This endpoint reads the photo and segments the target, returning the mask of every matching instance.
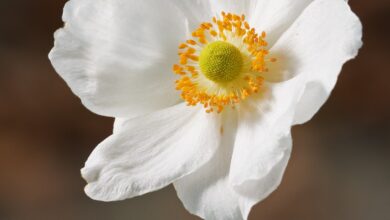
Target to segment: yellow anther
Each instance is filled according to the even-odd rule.
[[[186,66],[186,69],[189,71],[195,71],[195,67],[193,66]]]
[[[228,19],[231,20],[232,20],[233,17],[231,13],[228,13],[227,16]]]
[[[199,59],[199,57],[194,55],[188,54],[187,53],[186,57],[194,61],[198,61]]]
[[[192,40],[187,40],[187,43],[192,45],[196,45],[196,41]]]
[[[187,57],[185,56],[181,56],[180,59],[180,64],[184,65],[187,64]]]
[[[188,48],[188,49],[186,53],[188,54],[192,54],[196,52],[197,51],[193,48],[192,47]]]
[[[213,37],[216,37],[218,35],[216,31],[215,30],[211,30],[210,33]]]
[[[179,45],[179,49],[183,49],[187,47],[188,45],[184,43],[183,43]]]
[[[245,29],[249,30],[250,28],[249,24],[246,22],[244,23]]]
[[[206,44],[207,42],[206,38],[205,37],[201,37],[200,39],[199,37],[199,42],[203,44]]]

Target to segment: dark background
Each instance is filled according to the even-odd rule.
[[[83,107],[78,99],[54,71],[46,56],[53,45],[53,31],[62,26],[61,17],[64,0],[0,0],[0,7],[0,220],[114,220],[197,219],[183,208],[172,187],[137,198],[121,202],[106,203],[94,201],[86,197],[83,191],[84,182],[79,171],[92,149],[112,131],[112,119],[95,115]],[[329,100],[310,123],[293,128],[294,144],[293,153],[283,181],[279,189],[263,202],[253,209],[250,219],[285,220],[390,220],[390,94],[389,89],[390,77],[389,42],[390,0],[357,0],[349,2],[362,21],[364,28],[364,45],[358,57],[345,65],[336,87]]]

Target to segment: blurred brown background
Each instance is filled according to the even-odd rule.
[[[96,202],[87,198],[83,192],[84,180],[80,177],[79,170],[94,146],[111,133],[113,120],[95,115],[84,108],[52,68],[47,55],[53,44],[53,31],[62,26],[61,17],[64,0],[0,0],[0,7],[0,220],[143,220],[198,219],[187,212],[178,200],[172,187],[141,197],[121,202],[109,203]],[[337,85],[330,99],[313,120],[306,124],[293,128],[294,150],[284,179],[279,189],[252,211],[250,219],[285,220],[390,220],[390,214],[390,66],[389,55],[390,25],[390,0],[350,0],[352,8],[362,20],[364,28],[364,46],[357,59],[345,65]]]

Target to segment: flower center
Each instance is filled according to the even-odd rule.
[[[263,85],[264,80],[263,73],[268,71],[266,66],[270,62],[275,62],[276,58],[267,58],[270,52],[266,49],[267,43],[265,40],[266,33],[257,34],[254,28],[251,28],[245,20],[245,16],[222,12],[220,17],[213,17],[212,22],[203,22],[192,34],[192,38],[179,45],[179,60],[178,64],[173,65],[173,72],[179,75],[180,79],[176,80],[176,89],[181,91],[181,98],[186,101],[189,106],[194,106],[198,104],[202,104],[208,113],[215,112],[221,113],[224,108],[229,106],[233,108],[242,101],[245,100],[253,94],[258,93]]]
[[[224,83],[229,82],[235,79],[240,75],[243,65],[243,58],[241,54],[240,50],[233,45],[227,42],[220,41],[216,41],[209,44],[205,47],[202,50],[199,57],[199,65],[202,72],[207,78],[215,82],[220,83]]]

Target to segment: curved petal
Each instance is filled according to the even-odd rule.
[[[343,0],[318,0],[310,4],[295,22],[278,41],[271,50],[271,53],[282,54],[292,58],[295,67],[292,74],[299,74],[297,77],[305,78],[306,82],[303,84],[306,88],[297,106],[294,124],[298,124],[303,123],[311,119],[327,99],[335,84],[343,64],[348,60],[356,56],[359,48],[361,47],[362,27],[358,17],[351,10],[347,3]]]
[[[271,194],[280,184],[291,154],[292,141],[290,134],[280,137],[273,136],[272,144],[266,143],[266,140],[263,146],[256,145],[259,150],[255,150],[251,153],[254,155],[245,159],[241,157],[246,153],[237,153],[237,151],[246,151],[242,149],[244,146],[240,147],[241,149],[235,151],[232,166],[231,173],[235,172],[231,176],[231,180],[232,184],[236,184],[233,188],[242,195],[251,198],[253,202],[253,205],[263,200]],[[245,161],[250,161],[244,166],[251,170],[243,170],[241,174],[237,175],[236,167],[238,167],[236,160],[242,163]],[[238,180],[239,177],[244,178]],[[255,147],[254,143],[252,147]],[[250,147],[248,148],[252,149],[254,148]],[[251,145],[246,145],[247,147]]]
[[[256,203],[266,198],[269,194],[275,190],[280,183],[288,161],[290,156],[292,143],[290,132],[296,104],[303,88],[299,85],[302,83],[301,78],[295,78],[285,82],[274,84],[267,84],[262,92],[254,98],[249,100],[241,105],[239,111],[237,134],[235,141],[235,145],[229,175],[229,179],[235,190],[242,195],[252,199]]]
[[[113,133],[117,133],[121,131],[127,120],[130,120],[126,118],[116,118],[114,119],[113,128]]]
[[[200,107],[189,107],[184,104],[180,104],[148,115],[130,119],[123,123],[114,134],[97,146],[88,159],[82,171],[82,175],[89,184],[84,188],[87,195],[96,200],[111,201],[129,198],[162,188],[179,178],[194,171],[207,162],[214,154],[220,142],[220,116],[213,114],[208,114]]]
[[[221,145],[213,158],[205,165],[195,172],[188,175],[174,182],[174,186],[180,199],[183,203],[186,209],[193,214],[197,215],[204,219],[211,220],[242,220],[247,218],[248,213],[247,208],[249,204],[252,204],[250,200],[237,194],[230,185],[228,178],[229,169],[236,127],[236,117],[234,112],[230,112],[223,124],[223,136]]]
[[[171,65],[177,61],[177,45],[186,39],[187,25],[183,13],[170,1],[145,0],[141,1],[133,0],[71,0],[65,5],[63,19],[65,23],[65,27],[55,32],[55,45],[49,56],[52,63],[57,72],[62,76],[74,93],[80,97],[84,105],[96,113],[108,116],[121,117],[129,117],[160,109],[177,103],[179,97],[174,87],[174,75],[171,71]]]
[[[176,181],[174,185],[182,202],[190,212],[208,220],[231,219],[246,219],[253,205],[267,197],[280,183],[291,152],[291,142],[290,129],[294,114],[294,108],[303,89],[300,85],[302,78],[295,78],[288,81],[276,84],[266,84],[263,91],[257,96],[242,103],[238,110],[237,131],[233,128],[225,129],[221,146],[215,156],[203,167],[197,171]],[[234,122],[224,121],[224,125],[236,126]],[[232,114],[226,118],[232,120]]]
[[[296,19],[302,12],[313,0],[274,0],[259,0],[255,8],[252,13],[252,19],[248,22],[255,27],[258,32],[267,31],[267,41],[269,45],[273,45],[286,29],[287,30]]]

